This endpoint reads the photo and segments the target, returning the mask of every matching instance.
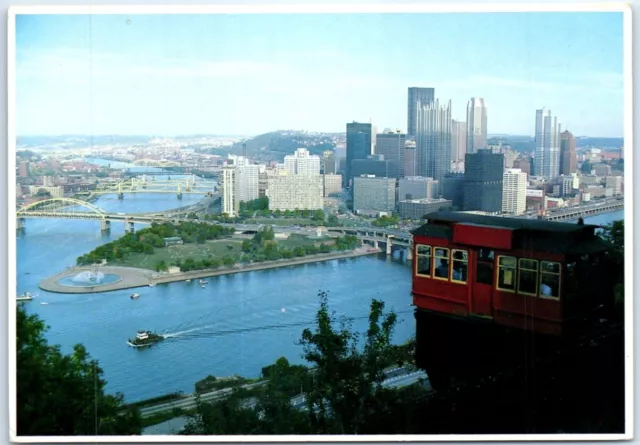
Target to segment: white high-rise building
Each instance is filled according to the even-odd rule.
[[[245,202],[254,200],[259,198],[259,177],[260,165],[250,164],[248,159],[242,156],[229,155],[227,163],[223,168],[222,181],[222,212],[226,213],[230,216],[235,216],[239,210],[240,202]]]
[[[502,212],[516,216],[521,215],[526,211],[527,176],[527,174],[518,169],[506,169],[503,175],[503,187]]]
[[[315,210],[322,209],[324,204],[323,199],[324,190],[323,177],[320,175],[303,175],[299,174],[293,175],[289,174],[288,171],[282,171],[268,176],[267,195],[269,199],[269,210]]]
[[[222,213],[231,216],[235,216],[239,208],[239,202],[235,199],[236,187],[235,188],[236,180],[236,167],[232,165],[225,165],[222,169]]]
[[[311,155],[307,149],[303,148],[298,148],[294,154],[295,155],[286,155],[284,161],[284,169],[291,175],[320,175],[320,157],[316,155]]]
[[[467,134],[466,153],[475,154],[479,149],[483,149],[487,147],[487,109],[483,98],[471,98],[468,103],[467,108]]]
[[[459,121],[453,120],[451,129],[452,133],[451,140],[451,161],[453,162],[460,161],[464,161],[466,152],[467,140],[467,123]]]
[[[533,165],[533,175],[549,179],[553,179],[559,175],[560,153],[560,125],[557,121],[557,117],[551,115],[551,111],[543,108],[536,111],[535,153]]]

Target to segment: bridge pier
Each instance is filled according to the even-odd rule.
[[[26,229],[24,228],[26,227],[25,222],[25,218],[17,218],[16,233],[18,234],[22,234],[24,233]]]
[[[122,192],[118,193],[118,198],[119,200],[123,200],[124,198],[124,194],[125,193]]]
[[[374,247],[375,249],[379,249],[379,244],[377,240],[374,240]]]
[[[178,200],[182,200],[183,194],[180,192],[177,193],[177,198]]]
[[[389,237],[387,237],[386,248],[386,255],[392,255],[392,247],[391,238]]]
[[[129,223],[127,224],[129,228],[129,230],[128,231],[133,234],[135,231],[134,223],[132,220],[131,222],[127,222]]]
[[[409,260],[413,260],[413,251],[411,246],[410,246],[406,248],[406,259]]]
[[[110,232],[111,226],[111,221],[107,220],[101,220],[101,232]]]

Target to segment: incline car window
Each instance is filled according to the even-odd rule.
[[[431,246],[419,244],[416,247],[416,253],[417,257],[416,266],[416,275],[427,277],[430,277],[431,263],[431,258],[432,254],[431,250]]]
[[[540,297],[559,298],[560,286],[561,265],[557,262],[547,261],[541,261],[540,266]]]
[[[461,283],[467,283],[468,267],[468,252],[465,250],[453,249],[451,257],[452,257],[451,280],[452,282]]]
[[[433,276],[437,279],[448,280],[449,272],[449,248],[444,248],[434,247],[434,271]]]
[[[507,256],[498,256],[498,278],[497,289],[502,290],[514,292],[516,287],[516,269],[517,261],[515,257]]]
[[[532,295],[537,295],[538,279],[538,260],[520,258],[519,263],[519,280],[518,293]]]

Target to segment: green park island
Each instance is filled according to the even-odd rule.
[[[377,249],[362,245],[357,237],[349,235],[335,237],[323,236],[310,236],[298,234],[275,234],[272,226],[266,226],[251,234],[236,234],[236,229],[208,222],[184,221],[176,223],[168,222],[160,224],[155,223],[134,233],[127,233],[119,239],[100,246],[88,253],[77,258],[76,265],[42,281],[38,286],[45,291],[61,293],[82,293],[103,292],[201,278],[353,257],[378,253]],[[61,284],[60,280],[72,277],[83,271],[97,271],[118,276],[118,280],[108,283],[88,283],[84,286],[72,286]]]

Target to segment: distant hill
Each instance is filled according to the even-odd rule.
[[[122,144],[144,144],[149,142],[152,137],[148,136],[129,135],[125,136],[117,135],[62,135],[58,136],[17,136],[16,141],[18,147],[24,148],[50,146],[57,148],[82,148],[93,145],[94,146]]]
[[[248,156],[254,159],[263,161],[272,160],[282,161],[285,155],[294,153],[297,148],[307,148],[311,154],[321,155],[325,150],[332,150],[335,146],[334,139],[332,136],[323,134],[313,134],[298,132],[283,132],[277,131],[259,135],[249,139],[245,140]],[[217,149],[210,149],[210,153],[220,154],[221,150],[222,152],[238,155],[242,154],[242,142],[238,142],[229,147]]]
[[[502,135],[490,137],[487,141],[489,145],[498,145],[498,143],[509,144],[516,152],[531,152],[535,150],[535,138],[530,136]],[[576,137],[576,148],[598,148],[602,149],[613,148],[618,148],[624,145],[624,138],[585,137]]]

